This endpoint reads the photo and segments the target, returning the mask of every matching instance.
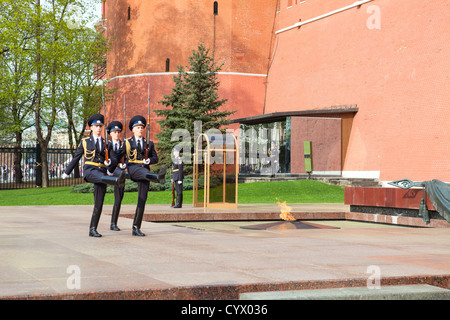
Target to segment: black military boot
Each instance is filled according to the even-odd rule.
[[[146,175],[146,179],[149,181],[154,183],[165,184],[165,177],[167,169],[167,168],[164,164],[160,169],[159,173],[158,174],[148,173]]]
[[[176,205],[172,208],[182,208],[182,200],[183,202],[182,197],[183,199],[182,194],[182,193],[178,194],[177,193],[177,198]]]
[[[135,236],[145,236],[145,234],[140,231],[140,229],[143,217],[144,208],[139,208],[139,206],[136,210],[135,216],[133,222],[132,231],[132,235]]]
[[[182,204],[178,202],[177,202],[175,206],[172,207],[174,208],[182,208]]]
[[[124,187],[126,179],[126,173],[123,171],[122,171],[119,177],[103,176],[102,178],[102,182],[109,185],[112,185],[120,187]]]
[[[120,230],[117,225],[118,217],[119,217],[120,207],[122,206],[118,205],[114,205],[113,207],[111,221],[110,230],[116,231],[120,231]]]
[[[177,185],[177,189],[176,205],[172,207],[175,208],[182,208],[183,196],[183,189],[182,184],[177,184],[178,182],[179,181],[175,182]]]
[[[100,237],[103,236],[96,231],[98,225],[102,209],[94,208],[91,220],[89,232],[89,236],[94,237]]]

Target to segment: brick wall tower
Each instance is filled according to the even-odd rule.
[[[236,118],[262,113],[272,34],[277,0],[261,0],[257,1],[237,0],[218,1],[204,0],[171,1],[163,0],[107,0],[103,6],[103,15],[106,20],[107,36],[115,41],[107,57],[107,78],[111,79],[110,86],[119,88],[114,95],[114,101],[108,104],[108,113],[112,118],[123,120],[123,96],[125,95],[128,121],[130,116],[137,113],[147,116],[147,90],[150,85],[150,110],[163,108],[156,102],[162,99],[163,95],[169,93],[173,85],[172,77],[177,71],[177,65],[186,66],[193,49],[201,42],[207,47],[215,50],[215,61],[223,65],[219,78],[221,84],[219,92],[220,98],[228,99],[225,109],[239,110],[232,116]],[[151,134],[153,138],[158,129],[156,115],[151,111]]]

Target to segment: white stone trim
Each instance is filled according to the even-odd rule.
[[[179,73],[177,72],[161,72],[157,73],[146,73],[138,74],[122,75],[114,77],[108,80],[110,81],[122,78],[131,78],[135,77],[152,76],[166,76],[170,75],[171,76],[176,75]],[[217,72],[217,74],[222,75],[235,75],[242,76],[261,77],[267,77],[267,74],[244,73],[234,72]],[[187,73],[191,73],[192,72],[186,71]]]
[[[380,175],[380,171],[342,171],[342,177],[347,178],[364,178],[375,179],[379,179]]]

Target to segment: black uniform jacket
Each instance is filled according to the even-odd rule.
[[[105,148],[103,147],[105,144],[105,139],[102,138],[102,150],[99,155],[95,150],[95,139],[91,136],[82,140],[75,153],[73,158],[66,168],[65,172],[68,176],[84,154],[86,155],[85,159],[85,163],[83,167],[84,171],[90,168],[105,168],[104,164],[105,158]],[[111,165],[117,165],[117,162],[114,158],[110,156],[111,161]],[[84,148],[84,143],[86,146],[86,151]],[[97,166],[91,163],[99,164]]]
[[[179,156],[175,158],[174,157],[172,170],[173,174],[172,180],[175,181],[183,181],[184,176],[183,175],[183,163],[181,157],[180,158]]]
[[[117,153],[114,149],[114,143],[111,139],[108,144],[108,149],[110,158],[114,158],[114,161],[118,163],[117,164],[121,162],[122,157],[119,158],[120,153],[121,155],[121,150],[124,144],[124,142],[120,140],[119,139],[118,145],[119,143],[119,147]]]
[[[111,139],[108,143],[109,158],[113,159],[115,159],[111,161],[115,164],[108,167],[108,172],[114,172],[117,167],[118,164],[121,163],[122,157],[119,157],[121,153],[121,148],[123,147],[124,143],[123,141],[119,140],[118,144],[119,144],[117,151],[114,150],[114,143]],[[120,174],[122,170],[120,169],[115,173]]]
[[[134,136],[126,140],[123,142],[119,153],[115,155],[115,162],[116,166],[119,163],[121,158],[125,155],[126,159],[127,167],[134,165],[139,163],[133,161],[141,161],[145,159],[145,150],[148,144],[149,151],[148,149],[148,156],[150,160],[150,164],[156,164],[159,160],[153,143],[150,139],[147,144],[146,138],[142,138],[143,146],[139,153],[137,150],[136,139]],[[127,152],[127,141],[130,146],[130,157],[128,157]],[[133,154],[136,149],[136,154],[134,158]]]

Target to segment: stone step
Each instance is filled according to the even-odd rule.
[[[240,294],[240,300],[450,300],[450,290],[429,285],[405,285],[401,286],[381,286],[378,290],[377,288],[359,287],[325,289],[303,290],[279,291],[244,293]]]

